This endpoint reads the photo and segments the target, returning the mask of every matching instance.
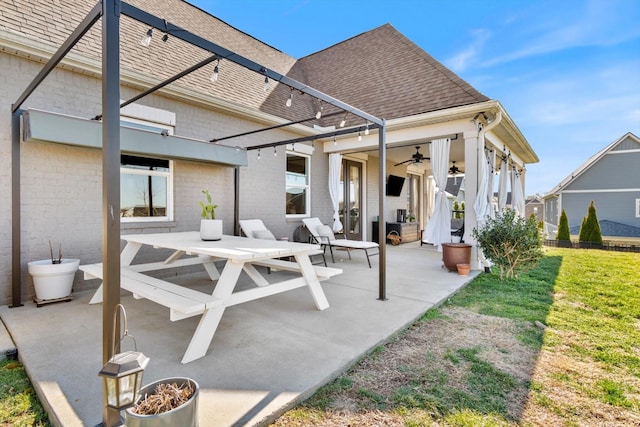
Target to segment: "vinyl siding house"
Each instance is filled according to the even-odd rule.
[[[378,215],[379,175],[378,131],[368,132],[368,121],[270,79],[265,91],[265,77],[226,59],[214,60],[121,109],[121,233],[130,233],[195,230],[199,228],[201,189],[210,189],[226,234],[239,232],[234,219],[259,218],[279,237],[298,238],[302,218],[312,216],[329,223],[334,213],[327,183],[330,153],[343,155],[343,197],[350,205],[341,205],[341,216],[350,238],[371,240],[371,221]],[[430,162],[406,163],[418,145],[428,158],[430,140],[451,138],[451,157],[465,174],[465,206],[471,210],[477,193],[478,151],[485,146],[494,157],[508,152],[513,165],[520,168],[539,159],[501,103],[478,92],[387,23],[304,58],[295,59],[182,0],[130,0],[130,4],[246,58],[371,115],[386,119],[387,173],[407,178],[400,197],[388,197],[386,217],[392,222],[397,209],[409,209],[423,226],[427,220],[428,178],[432,174]],[[83,264],[102,260],[102,159],[98,129],[102,105],[101,24],[99,20],[23,104],[19,165],[20,191],[20,288],[23,301],[33,296],[33,286],[25,268],[28,261],[49,257],[48,241],[62,244],[64,257],[80,258]],[[63,0],[52,2],[21,0],[0,0],[0,118],[0,199],[8,202],[0,205],[0,305],[12,301],[12,144],[10,120],[12,105],[96,3],[90,0]],[[169,34],[165,43],[162,30],[156,29],[148,47],[139,43],[149,28],[130,18],[122,18],[120,36],[120,98],[127,101],[212,55]],[[299,143],[275,144],[338,130],[344,119],[346,128],[355,127],[361,131]],[[475,215],[465,215],[465,230],[475,227]],[[78,273],[73,290],[87,286]],[[211,81],[214,68],[218,71],[216,81]],[[313,119],[320,109],[321,119]]]
[[[594,201],[603,236],[640,237],[640,167],[640,139],[632,133],[627,133],[593,156],[544,196],[545,232],[553,239],[557,233],[560,214],[564,208],[568,218],[571,234],[578,234],[583,219],[591,202]]]

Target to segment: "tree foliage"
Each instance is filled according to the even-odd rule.
[[[500,270],[500,279],[517,277],[519,273],[526,271],[535,265],[543,257],[542,244],[542,238],[537,226],[535,219],[531,218],[526,219],[517,215],[515,210],[507,209],[502,213],[497,214],[495,218],[489,218],[482,228],[473,230],[472,235],[477,241],[479,247],[487,258],[491,260]]]
[[[568,221],[568,218],[564,209],[563,209],[561,213],[557,235],[557,240],[570,240],[570,233]]]
[[[602,245],[603,241],[595,207],[593,199],[588,209],[587,215],[583,219],[579,235],[579,242],[593,243],[595,244]]]

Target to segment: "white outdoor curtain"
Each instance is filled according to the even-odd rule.
[[[522,185],[520,178],[520,174],[514,169],[512,173],[512,206],[518,216],[525,217],[525,203],[523,190]]]
[[[435,183],[438,189],[435,199],[435,207],[433,215],[425,228],[425,232],[426,241],[437,247],[438,251],[442,251],[441,243],[451,243],[451,221],[445,189],[446,188],[449,159],[450,145],[450,139],[446,138],[432,141],[430,150],[431,161]]]
[[[433,177],[428,177],[424,180],[426,181],[425,190],[425,202],[426,206],[425,213],[427,223],[431,218],[433,214],[435,207],[435,197],[436,189],[435,182]]]
[[[485,223],[487,218],[490,214],[491,205],[490,203],[488,190],[489,184],[490,164],[489,166],[488,162],[484,148],[483,150],[482,148],[478,166],[478,173],[479,183],[476,197],[473,207],[476,213],[476,220],[479,227],[482,227]]]
[[[488,163],[487,163],[489,171],[488,175],[489,179],[487,189],[487,193],[489,205],[489,209],[488,214],[490,218],[495,218],[495,211],[493,202],[494,200],[494,194],[495,172],[495,161],[496,157],[493,151],[490,151],[490,155],[488,157]]]
[[[332,226],[333,232],[338,232],[343,229],[343,225],[340,220],[339,209],[339,204],[341,193],[341,188],[340,177],[342,162],[342,155],[338,153],[331,153],[329,156],[329,168],[328,185],[334,213],[333,215],[334,221]]]
[[[507,159],[503,159],[501,163],[499,180],[498,199],[498,210],[502,213],[506,206],[507,198],[508,173]]]

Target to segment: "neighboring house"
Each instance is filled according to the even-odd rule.
[[[544,203],[541,195],[535,194],[537,195],[531,196],[526,198],[525,203],[525,218],[529,218],[533,214],[537,222],[543,221],[544,217]]]
[[[121,109],[121,233],[196,230],[199,224],[201,189],[210,189],[226,234],[236,232],[235,214],[241,219],[259,217],[277,236],[293,236],[305,217],[316,216],[329,223],[333,213],[327,182],[329,153],[343,154],[342,218],[350,238],[371,240],[371,220],[379,214],[379,160],[377,132],[367,133],[369,122],[274,81],[265,87],[263,76],[223,58],[206,65]],[[477,183],[477,154],[483,145],[497,157],[508,152],[511,164],[520,168],[539,159],[501,103],[478,92],[387,23],[304,58],[295,59],[182,0],[130,0],[130,4],[279,73],[367,113],[386,120],[387,173],[407,177],[400,197],[387,197],[387,219],[395,218],[395,209],[409,209],[423,226],[427,218],[427,178],[432,174],[430,161],[406,164],[417,145],[428,158],[430,140],[452,138],[450,157],[464,172],[466,209],[474,205]],[[81,258],[83,264],[102,260],[102,168],[101,143],[96,133],[102,108],[101,85],[101,23],[91,28],[23,105],[23,137],[20,147],[20,262],[24,300],[34,293],[26,272],[27,261],[48,257],[48,240],[62,244],[64,256]],[[12,200],[12,149],[10,116],[12,106],[38,73],[96,4],[93,0],[61,0],[54,2],[23,0],[0,0],[0,118],[0,199]],[[170,34],[164,43],[162,29],[156,28],[149,46],[139,43],[149,28],[127,17],[121,20],[120,49],[121,98],[128,100],[211,56]],[[12,249],[12,202],[0,206],[0,305],[11,299]],[[361,126],[365,131],[307,142],[255,149],[251,147],[321,134],[340,128],[344,120],[344,127]],[[465,230],[473,230],[476,215],[465,215]],[[79,290],[88,285],[78,278],[73,288]],[[313,119],[319,109],[322,118]],[[271,127],[269,132],[254,132]]]
[[[590,203],[594,202],[603,236],[640,237],[640,139],[632,133],[627,133],[593,156],[544,196],[545,233],[553,239],[556,235],[560,215],[563,209],[566,212],[572,234],[578,234],[583,219],[587,214]]]

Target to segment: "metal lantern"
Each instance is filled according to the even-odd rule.
[[[98,374],[104,379],[104,383],[107,400],[107,405],[115,409],[120,410],[130,406],[134,404],[137,398],[142,385],[142,381],[144,370],[150,359],[142,353],[135,351],[127,351],[113,356]]]
[[[114,317],[114,349],[113,353],[115,353],[115,326],[118,310],[122,310],[124,321],[124,333],[120,341],[127,336],[133,339],[134,343],[135,351],[127,351],[113,355],[99,373],[104,380],[105,393],[108,407],[118,410],[124,409],[134,404],[136,401],[142,386],[142,380],[144,371],[150,359],[142,353],[137,351],[137,347],[134,337],[128,334],[127,326],[126,313],[122,305],[118,303]]]

